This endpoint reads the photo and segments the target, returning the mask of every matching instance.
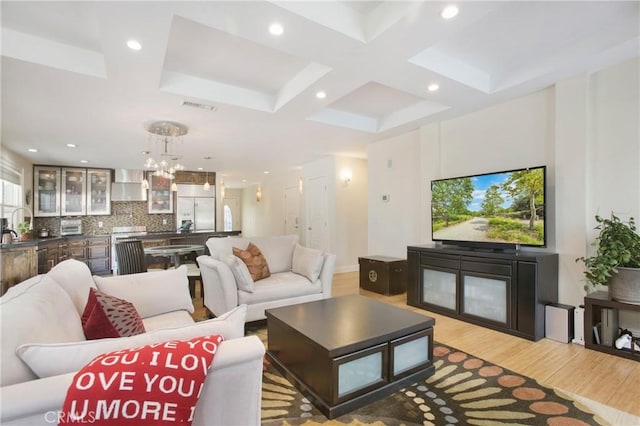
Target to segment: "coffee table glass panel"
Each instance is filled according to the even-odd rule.
[[[434,319],[361,296],[351,295],[267,310],[268,344],[267,355],[274,365],[289,379],[330,419],[387,395],[402,387],[433,374],[432,356]]]

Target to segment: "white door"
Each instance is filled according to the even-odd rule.
[[[298,186],[285,188],[284,199],[285,223],[285,231],[286,235],[300,235],[300,195],[300,190]]]
[[[309,247],[329,251],[329,234],[327,210],[327,194],[326,177],[322,177],[308,178],[305,186],[306,214],[306,239],[305,244]]]
[[[239,199],[235,197],[225,197],[223,201],[223,208],[224,226],[223,231],[241,230],[240,219],[240,207]]]

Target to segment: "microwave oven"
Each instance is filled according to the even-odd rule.
[[[78,235],[82,234],[82,221],[79,219],[65,219],[60,221],[61,227],[60,234],[61,236],[74,235]]]

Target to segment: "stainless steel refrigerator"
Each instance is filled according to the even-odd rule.
[[[208,191],[205,191],[201,185],[190,185],[182,184],[178,186],[177,196],[176,223],[177,229],[180,229],[184,221],[192,221],[191,231],[215,231],[215,188],[212,184]]]

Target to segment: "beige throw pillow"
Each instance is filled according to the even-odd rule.
[[[304,247],[298,244],[296,244],[293,255],[292,268],[292,272],[306,277],[313,283],[318,279],[323,265],[323,255],[322,251],[315,249]]]
[[[230,268],[235,278],[238,289],[244,291],[253,293],[254,289],[254,282],[247,266],[240,258],[232,254],[230,255],[224,255],[221,260]]]

